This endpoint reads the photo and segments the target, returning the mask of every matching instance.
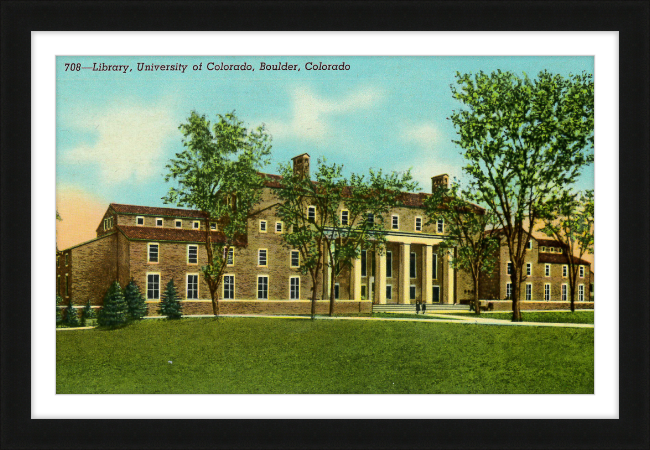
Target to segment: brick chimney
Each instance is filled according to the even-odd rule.
[[[446,189],[448,188],[448,184],[449,178],[448,174],[443,174],[441,175],[435,176],[431,178],[432,184],[432,193],[437,189],[441,187],[445,188]]]
[[[310,155],[306,153],[302,154],[292,158],[293,164],[293,168],[294,174],[298,174],[309,179],[310,177]]]

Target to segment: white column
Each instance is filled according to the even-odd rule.
[[[385,251],[381,252],[377,251],[375,253],[376,261],[375,286],[375,296],[378,304],[386,304],[386,255]]]
[[[361,257],[353,259],[353,282],[352,295],[352,299],[357,301],[361,300]]]
[[[423,275],[422,289],[423,293],[422,296],[423,302],[428,304],[432,303],[432,293],[433,259],[433,249],[431,245],[424,245],[423,248],[424,249],[422,261],[423,267],[422,273]]]
[[[410,303],[410,244],[406,244],[402,243],[401,246],[400,281],[400,303],[405,304]]]
[[[448,277],[447,275],[447,284],[448,290],[447,303],[452,304],[454,303],[454,293],[455,289],[454,278],[454,270],[451,264],[452,255],[449,253],[456,250],[451,250],[447,252],[446,260],[447,270]]]

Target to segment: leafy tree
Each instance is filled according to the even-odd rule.
[[[478,203],[486,205],[495,216],[500,227],[512,261],[511,281],[513,288],[512,295],[513,321],[521,321],[519,298],[528,239],[539,221],[544,208],[555,203],[576,180],[582,169],[593,161],[594,117],[594,91],[593,76],[589,74],[562,76],[542,71],[535,80],[526,76],[520,78],[512,73],[497,71],[489,75],[481,72],[475,75],[456,73],[458,87],[451,87],[453,97],[461,103],[464,109],[453,112],[450,118],[458,132],[458,140],[452,141],[461,147],[467,163],[464,169],[476,187]]]
[[[560,200],[547,210],[544,216],[544,226],[541,231],[563,244],[563,249],[567,264],[570,290],[570,303],[571,311],[575,312],[575,294],[580,263],[579,260],[587,253],[593,253],[594,237],[593,231],[594,221],[594,190],[588,190],[583,193],[565,193]]]
[[[473,203],[477,200],[477,196],[471,185],[462,188],[458,181],[454,181],[449,188],[441,187],[434,190],[433,195],[425,199],[425,208],[429,223],[436,223],[438,219],[443,219],[446,226],[447,239],[442,242],[439,247],[443,251],[449,251],[452,256],[451,264],[454,268],[468,271],[472,275],[474,292],[473,305],[476,314],[480,314],[479,291],[481,275],[491,275],[494,267],[498,260],[500,242],[495,233],[496,218],[492,212],[479,207]]]
[[[280,201],[277,208],[279,217],[285,222],[286,230],[283,237],[287,245],[300,251],[300,271],[304,274],[310,273],[312,281],[312,303],[311,314],[314,318],[319,276],[323,266],[331,268],[329,314],[334,315],[335,295],[334,289],[336,277],[346,268],[351,266],[353,259],[360,257],[361,250],[373,247],[383,251],[385,243],[384,218],[391,208],[400,205],[401,191],[416,189],[417,185],[411,181],[410,171],[403,174],[376,172],[371,170],[368,176],[352,174],[349,179],[342,176],[343,166],[336,164],[328,165],[324,158],[319,158],[314,182],[300,172],[295,173],[289,164],[281,165],[282,185],[276,194]],[[340,209],[348,210],[347,224],[341,222]],[[315,207],[314,217],[310,218],[308,206]]]
[[[115,327],[125,324],[128,320],[128,306],[125,300],[122,289],[118,282],[116,280],[109,288],[104,298],[103,306],[98,315],[98,323],[100,326]]]
[[[183,136],[184,150],[176,155],[166,167],[169,171],[164,181],[176,181],[179,187],[171,187],[167,195],[163,198],[164,202],[201,210],[204,214],[205,226],[205,246],[207,253],[207,263],[202,270],[211,294],[213,314],[219,316],[219,288],[226,265],[229,252],[247,232],[248,219],[257,214],[253,209],[260,201],[265,178],[257,171],[269,162],[271,137],[262,125],[253,130],[248,130],[233,112],[223,115],[219,114],[217,122],[213,124],[203,115],[192,112],[186,123],[179,126]],[[219,234],[213,233],[209,225],[214,222],[218,224]]]
[[[78,327],[79,325],[79,321],[78,314],[76,310],[72,304],[72,301],[70,301],[68,306],[65,311],[65,324],[71,327]]]
[[[97,317],[96,316],[95,312],[91,306],[90,301],[89,299],[86,305],[83,310],[82,317],[82,325],[84,326],[88,325],[88,320],[94,319]]]
[[[139,320],[146,316],[147,308],[144,298],[138,286],[132,279],[127,285],[125,289],[125,299],[128,309],[129,320]]]
[[[169,319],[180,319],[182,316],[182,309],[173,280],[174,279],[170,279],[163,294],[161,304],[161,314],[165,316]]]

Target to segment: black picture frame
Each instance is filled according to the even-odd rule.
[[[2,2],[2,71],[1,210],[0,223],[2,251],[1,272],[2,397],[1,408],[2,431],[0,444],[3,449],[24,448],[450,448],[647,448],[650,444],[649,347],[649,292],[650,168],[649,107],[650,4],[646,1],[592,2],[482,1],[400,2],[386,1],[364,2],[94,2]],[[620,418],[616,420],[185,420],[36,420],[30,419],[30,281],[30,233],[40,232],[25,226],[32,219],[30,196],[31,169],[30,32],[34,30],[96,31],[233,30],[484,31],[619,31],[619,57],[620,107],[619,206],[620,366],[619,383]]]

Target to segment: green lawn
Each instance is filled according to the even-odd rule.
[[[111,393],[134,394],[157,393],[255,393],[346,393],[594,393],[594,329],[581,329],[463,325],[444,323],[373,321],[245,318],[146,320],[115,331],[99,329],[57,332],[57,393]]]
[[[594,324],[594,311],[576,311],[572,313],[568,311],[536,312],[530,312],[522,311],[522,320],[528,322],[564,323],[577,323]],[[481,314],[480,317],[485,318],[508,320],[512,320],[512,312],[498,312],[494,313],[490,312],[489,313]]]

